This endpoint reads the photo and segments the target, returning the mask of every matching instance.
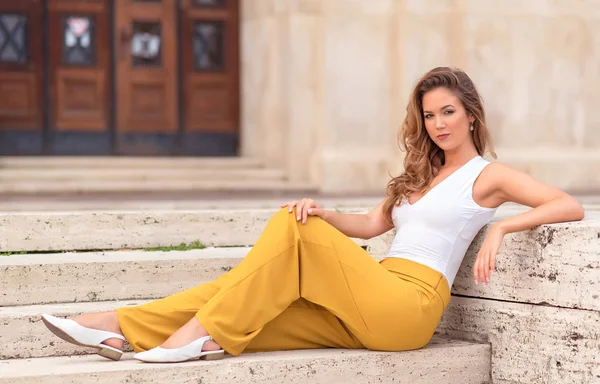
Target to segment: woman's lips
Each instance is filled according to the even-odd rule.
[[[437,136],[439,140],[444,140],[448,138],[450,134],[441,134],[443,135],[439,135]]]

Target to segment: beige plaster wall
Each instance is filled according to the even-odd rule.
[[[597,89],[600,83],[600,7],[597,0],[292,0],[242,0],[242,23],[242,155],[264,158],[269,165],[287,169],[291,180],[318,186],[323,192],[382,192],[391,173],[400,172],[402,155],[396,147],[396,131],[403,118],[408,95],[418,77],[435,66],[448,65],[461,67],[471,75],[483,95],[499,158],[553,185],[573,191],[600,191],[600,115],[595,112],[594,104],[599,101]]]

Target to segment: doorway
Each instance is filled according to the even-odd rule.
[[[149,155],[236,156],[238,151],[239,121],[239,15],[238,0],[21,0],[20,2],[0,2],[0,155]]]

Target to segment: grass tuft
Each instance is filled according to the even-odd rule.
[[[203,249],[207,247],[199,241],[195,241],[189,244],[182,243],[178,245],[168,246],[153,247],[149,248],[145,248],[144,251],[151,252],[157,252],[162,251],[160,252],[177,251],[185,251],[195,249]]]
[[[29,253],[26,251],[19,251],[17,252],[4,252],[0,253],[0,256],[6,256],[19,255],[23,255]]]

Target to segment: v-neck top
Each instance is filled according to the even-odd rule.
[[[472,193],[473,184],[482,171],[490,162],[480,156],[476,156],[444,179],[411,205],[406,198],[392,210],[392,218],[396,229],[396,233],[387,256],[407,259],[427,266],[443,274],[451,287],[468,248],[474,238],[484,225],[490,222],[496,212],[495,208],[482,207],[473,200]]]

